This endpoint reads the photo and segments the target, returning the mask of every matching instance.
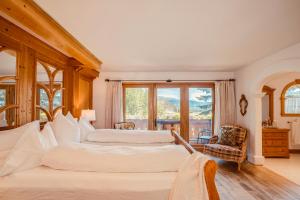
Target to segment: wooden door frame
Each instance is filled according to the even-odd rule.
[[[152,100],[154,95],[153,93],[154,91],[153,84],[149,83],[135,83],[137,82],[131,83],[127,82],[122,84],[123,96],[122,94],[123,100],[123,116],[124,122],[126,119],[126,97],[125,99],[126,89],[129,88],[148,88],[148,129],[150,130],[154,130],[154,115],[152,111],[154,108],[154,103]]]
[[[155,130],[156,128],[154,122],[157,116],[157,88],[180,88],[180,130],[180,134],[187,142],[189,139],[189,88],[212,88],[212,133],[214,133],[215,106],[215,82],[187,82],[181,83],[175,82],[171,83],[155,82],[123,82],[123,117],[125,121],[126,119],[125,115],[126,111],[126,103],[125,96],[126,88],[148,88],[149,93],[148,94],[148,130]]]
[[[274,119],[274,93],[275,89],[270,87],[266,85],[264,85],[262,91],[263,92],[267,94],[268,96],[269,94],[269,116],[272,123]]]

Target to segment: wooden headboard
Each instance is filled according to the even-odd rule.
[[[10,105],[0,106],[0,114],[9,110],[14,110],[14,127],[33,121],[40,115],[39,110],[44,110],[47,114],[48,119],[51,120],[56,111],[54,107],[50,109],[43,109],[37,97],[38,89],[45,89],[50,102],[54,95],[50,82],[44,84],[37,82],[37,63],[43,63],[50,66],[63,73],[62,85],[58,89],[62,90],[61,107],[64,113],[70,111],[75,117],[79,117],[81,109],[91,109],[92,105],[93,81],[99,74],[101,62],[90,52],[56,22],[36,4],[32,1],[24,0],[2,0],[0,3],[0,53],[4,50],[10,50],[16,53],[16,72],[14,76],[10,76],[0,75],[0,82],[7,79],[15,80],[15,99],[14,104]],[[49,76],[52,75],[46,70]]]

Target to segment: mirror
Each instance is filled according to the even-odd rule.
[[[240,110],[241,115],[244,116],[245,116],[247,112],[248,102],[245,95],[243,94],[242,93],[241,98],[239,102]]]
[[[52,121],[55,115],[58,110],[62,109],[63,105],[63,91],[62,93],[63,85],[63,71],[47,63],[38,60],[37,65],[37,97],[36,101],[37,105],[36,106],[37,110],[36,114],[36,118],[42,122]]]
[[[262,98],[262,124],[264,127],[269,126],[267,127],[272,126],[274,118],[273,116],[274,110],[274,91],[276,90],[270,87],[265,85],[262,90],[262,91],[264,95]]]
[[[16,126],[17,125],[16,118],[16,108],[18,107],[16,104],[16,83],[17,59],[17,55],[16,51],[8,48],[4,46],[0,46],[0,130],[12,128]]]

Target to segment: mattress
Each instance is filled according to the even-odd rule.
[[[37,168],[17,173],[4,177],[0,177],[0,200],[68,200],[123,200],[167,200],[168,196],[177,173],[173,172],[155,173],[108,173],[82,172],[55,170],[45,167],[39,167]]]

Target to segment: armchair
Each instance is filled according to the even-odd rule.
[[[203,153],[206,154],[228,161],[236,162],[238,165],[238,170],[240,170],[241,164],[246,159],[247,147],[247,131],[246,129],[239,126],[231,125],[226,125],[221,127],[221,130],[219,136],[213,136],[210,140],[209,144],[205,144],[204,147]]]
[[[133,122],[118,122],[120,123],[115,123],[114,126],[115,129],[118,129],[131,130],[135,129],[135,123]]]

